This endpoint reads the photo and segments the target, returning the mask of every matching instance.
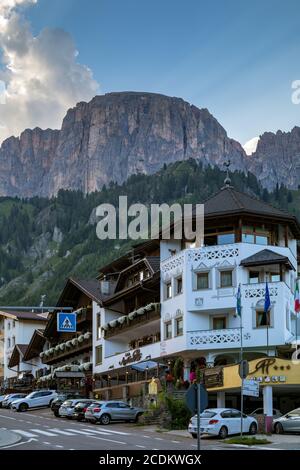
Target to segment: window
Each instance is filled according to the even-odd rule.
[[[98,313],[97,316],[97,338],[98,340],[101,339],[101,314]]]
[[[270,326],[270,311],[266,314],[263,309],[258,309],[260,310],[256,310],[256,326],[257,328],[262,327]]]
[[[280,274],[278,273],[270,273],[270,282],[278,282],[282,279],[280,279]]]
[[[15,320],[13,320],[12,325],[13,329],[14,328],[16,324]]]
[[[183,335],[183,318],[177,318],[175,321],[175,336],[179,336]]]
[[[96,346],[95,351],[95,355],[96,365],[98,365],[102,364],[102,345],[98,346]]]
[[[243,242],[262,245],[268,245],[271,239],[271,232],[263,227],[245,226],[243,226],[242,231],[242,242]]]
[[[233,285],[233,281],[232,270],[228,270],[224,271],[220,271],[220,286],[221,288],[232,287]]]
[[[172,323],[173,322],[169,321],[165,323],[165,338],[166,340],[172,338]]]
[[[267,245],[268,243],[268,237],[266,236],[258,235],[260,236],[256,235],[256,244],[263,245]]]
[[[197,282],[196,286],[197,290],[208,289],[209,287],[209,273],[207,272],[203,272],[201,273],[197,273]]]
[[[221,234],[217,236],[217,243],[218,245],[227,244],[235,243],[235,237],[234,233],[228,233],[226,234]]]
[[[255,271],[250,271],[249,274],[249,282],[250,284],[259,283],[259,272]]]
[[[11,340],[12,339],[8,338],[7,343],[7,347],[10,348],[11,346]]]
[[[226,329],[226,317],[213,317],[213,329]]]
[[[14,348],[15,344],[15,336],[13,336],[12,339],[12,345]]]
[[[247,234],[243,233],[242,236],[242,242],[248,243],[252,243],[253,244],[255,240],[253,234]]]
[[[182,294],[183,290],[183,288],[182,277],[180,277],[176,279],[176,295]]]
[[[12,323],[8,322],[8,330],[12,329],[11,328],[11,324]]]
[[[168,282],[165,284],[166,294],[166,299],[168,299],[172,297],[172,286],[171,282],[172,281]]]

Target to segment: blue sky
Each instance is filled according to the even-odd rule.
[[[299,123],[300,106],[291,102],[291,82],[300,78],[300,2],[296,0],[253,0],[249,1],[229,0],[56,0],[39,0],[37,5],[27,8],[24,12],[36,36],[45,27],[55,28],[60,27],[71,34],[79,52],[78,61],[91,69],[95,78],[100,84],[100,92],[133,90],[157,92],[180,97],[199,107],[207,107],[225,128],[230,136],[243,143],[265,131],[288,130]]]

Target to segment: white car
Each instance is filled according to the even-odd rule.
[[[228,408],[212,408],[210,409],[206,409],[200,416],[200,433],[217,436],[224,440],[228,435],[237,434],[241,431],[241,413],[239,410]],[[256,434],[257,430],[257,422],[255,418],[243,414],[243,433]],[[194,438],[197,438],[197,414],[191,418],[189,425],[188,430]]]
[[[28,409],[35,408],[51,406],[51,402],[58,397],[56,391],[50,390],[41,390],[39,391],[35,391],[31,393],[24,398],[19,399],[15,400],[11,403],[11,408],[15,411],[27,411]]]

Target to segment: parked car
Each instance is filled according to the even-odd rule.
[[[61,417],[65,417],[69,419],[73,419],[74,417],[75,407],[78,403],[86,401],[90,403],[94,400],[89,400],[87,399],[85,400],[81,398],[75,398],[77,399],[72,399],[64,401],[60,407],[59,410],[59,416]]]
[[[63,394],[58,394],[57,398],[52,401],[51,405],[51,409],[55,416],[57,417],[61,416],[59,414],[59,409],[62,404],[67,400],[72,399],[82,399],[85,397],[81,397],[79,394],[73,393],[61,393]]]
[[[282,434],[286,432],[292,433],[296,433],[300,432],[300,408],[291,411],[277,419],[273,421],[273,428],[275,433],[278,434]]]
[[[239,410],[226,408],[213,408],[204,410],[200,416],[200,433],[218,436],[223,439],[230,435],[239,433],[241,428],[241,413]],[[258,428],[256,419],[254,417],[243,414],[243,432],[248,433],[253,435],[256,434]],[[188,430],[194,438],[197,438],[197,414],[191,418],[189,425]]]
[[[112,421],[131,421],[135,422],[144,412],[143,408],[133,407],[121,401],[108,401],[104,402],[100,402],[94,405],[89,406],[85,414],[85,420],[96,423],[99,422],[103,425],[108,425]]]
[[[10,394],[6,396],[4,400],[2,402],[2,408],[10,408],[13,401],[17,399],[26,397],[26,394],[22,393],[13,393],[15,394]]]
[[[263,408],[256,408],[252,413],[251,411],[250,416],[254,416],[255,418],[264,415],[264,411]],[[282,413],[277,409],[273,409],[273,419],[276,419],[282,416]]]
[[[52,401],[57,397],[56,391],[50,390],[41,390],[32,392],[28,395],[26,397],[15,400],[11,403],[11,408],[16,411],[27,411],[28,409],[35,408],[51,406]]]
[[[4,395],[1,395],[0,398],[0,408],[2,408],[2,404],[3,400],[7,399],[5,398],[8,397],[8,394]]]
[[[73,417],[78,421],[83,421],[85,418],[85,413],[87,409],[90,405],[95,404],[96,406],[95,400],[91,399],[89,400],[83,400],[78,403],[75,405]]]

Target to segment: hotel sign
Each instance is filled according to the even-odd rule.
[[[124,357],[119,361],[119,365],[122,366],[126,366],[127,364],[140,361],[142,359],[142,355],[139,348],[131,353],[129,352],[125,353]]]

